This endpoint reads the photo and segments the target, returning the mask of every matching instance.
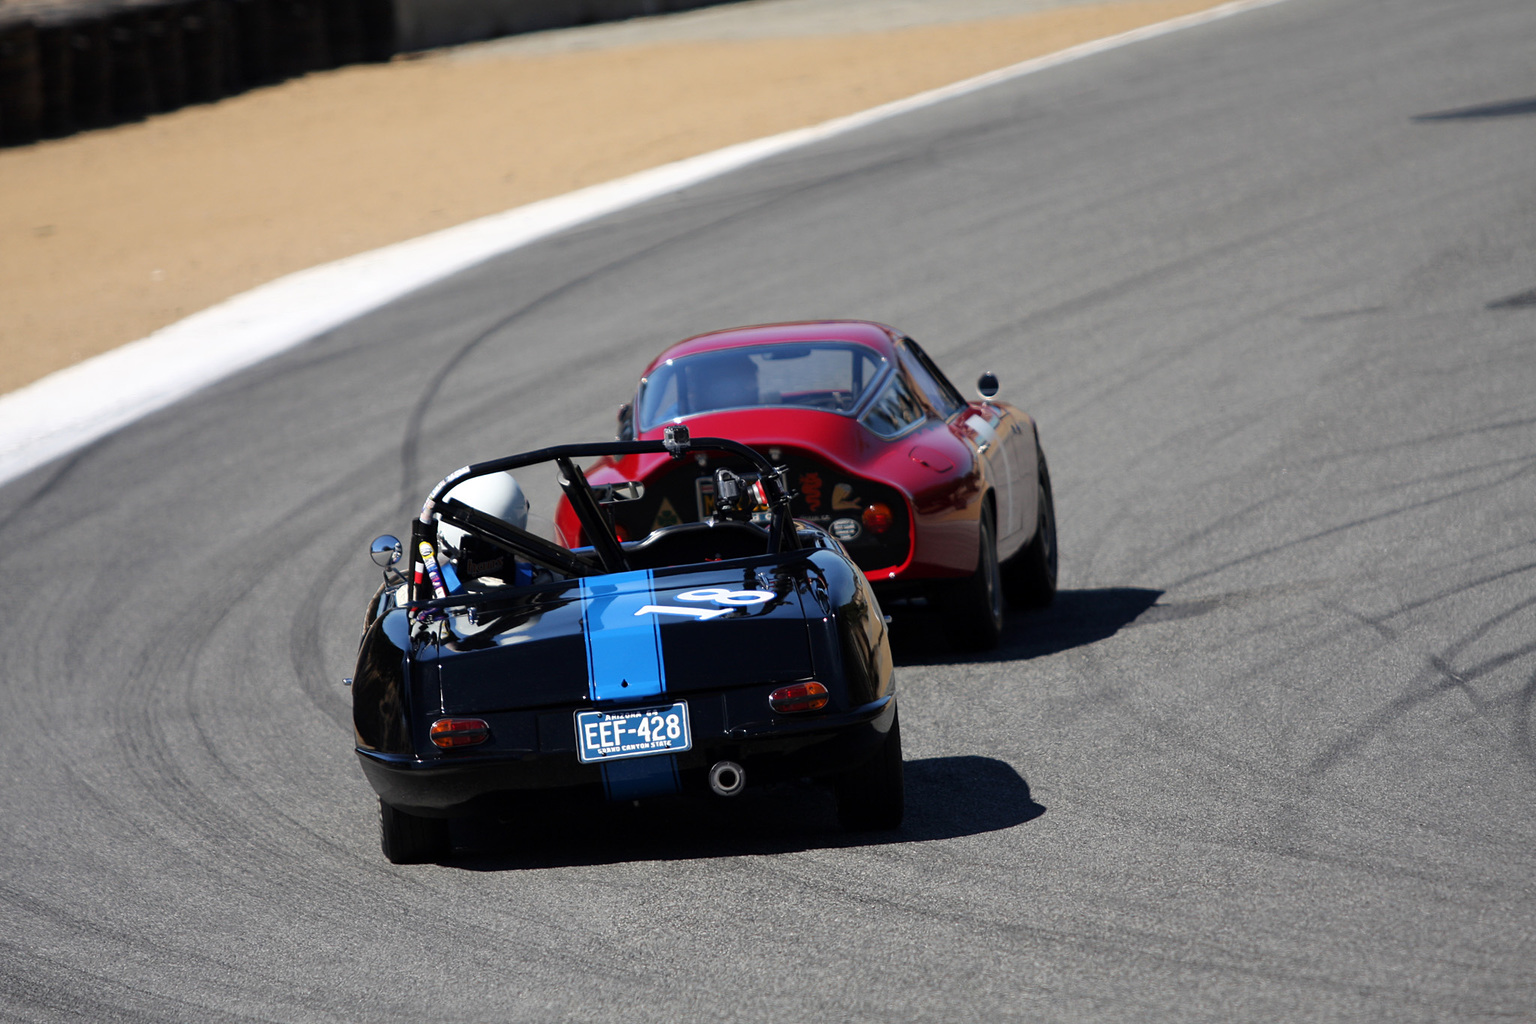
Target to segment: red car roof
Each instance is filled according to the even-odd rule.
[[[648,365],[641,376],[648,377],[655,367],[667,360],[697,353],[745,346],[830,340],[851,342],[867,346],[888,360],[894,359],[894,343],[902,335],[893,328],[873,321],[853,320],[822,320],[747,326],[709,332],[685,339],[667,348]]]

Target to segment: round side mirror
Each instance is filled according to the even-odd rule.
[[[997,376],[988,370],[978,378],[977,388],[982,397],[990,399],[998,393],[1000,386]]]
[[[370,547],[370,556],[374,563],[382,568],[387,568],[396,564],[403,556],[403,549],[401,541],[396,537],[386,534],[378,537],[373,540]]]

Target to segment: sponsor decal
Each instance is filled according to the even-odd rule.
[[[678,524],[682,521],[675,508],[668,499],[663,498],[651,527],[652,531],[664,527]]]
[[[704,621],[730,614],[737,608],[754,606],[774,600],[776,596],[773,592],[761,590],[730,590],[719,587],[707,587],[676,594],[676,600],[693,603],[686,605],[664,605],[648,604],[635,611],[633,615],[672,615]],[[725,607],[711,608],[701,607],[701,603],[709,603]]]
[[[834,537],[843,542],[849,542],[855,540],[862,533],[862,526],[858,520],[844,517],[836,519],[830,524],[830,531]]]
[[[418,550],[423,562],[433,590],[435,597],[439,598],[446,597],[448,592],[441,575],[432,545],[424,540],[419,542]]]
[[[493,558],[483,562],[470,562],[466,570],[467,574],[471,577],[496,576],[503,570],[506,558],[502,556]]]
[[[839,483],[834,486],[831,506],[833,510],[862,510],[862,503],[853,493],[852,486],[847,483]]]
[[[799,481],[799,489],[808,509],[813,513],[819,511],[821,506],[823,484],[820,474],[814,471],[808,471],[802,475]]]
[[[976,445],[978,452],[986,451],[997,439],[997,434],[993,424],[984,417],[978,414],[974,414],[965,421],[964,426],[970,429],[972,443]]]
[[[709,477],[701,477],[696,480],[696,490],[698,514],[698,519],[701,521],[709,517],[714,512],[715,492],[715,482],[713,476]]]

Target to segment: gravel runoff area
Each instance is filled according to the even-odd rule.
[[[0,152],[0,391],[9,391],[284,274],[727,145],[819,122],[1069,46],[1217,5],[1216,0],[1144,0],[1094,4],[1057,0],[754,0],[684,13],[524,36],[325,72],[137,123]]]

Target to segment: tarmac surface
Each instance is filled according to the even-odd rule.
[[[1536,1003],[1536,512],[1536,283],[1528,1],[1293,0],[1038,74],[799,151],[507,255],[350,324],[0,490],[2,686],[0,690],[0,1005],[13,1021],[805,1021],[1530,1021]],[[401,532],[426,489],[447,471],[488,453],[607,435],[638,370],[667,341],[730,323],[858,315],[902,325],[964,386],[985,368],[1040,422],[1061,516],[1062,593],[1051,611],[1010,615],[1002,648],[985,658],[954,655],[932,624],[910,616],[894,625],[909,798],[908,822],[894,835],[843,834],[822,790],[790,786],[738,798],[461,827],[459,854],[437,866],[391,867],[378,852],[374,800],[354,761],[347,689],[362,607],[377,578],[365,548],[377,532]]]
[[[7,391],[289,273],[736,143],[822,122],[1032,57],[1216,4],[1216,0],[1145,0],[1036,9],[1037,3],[878,4],[867,0],[759,0],[707,10],[699,22],[677,15],[540,35],[324,72],[132,124],[19,148],[0,149],[0,391]]]

